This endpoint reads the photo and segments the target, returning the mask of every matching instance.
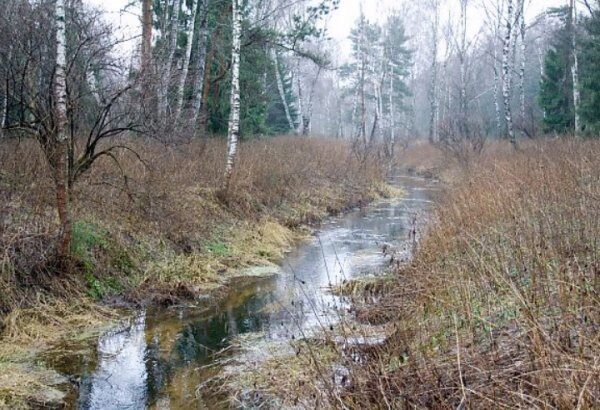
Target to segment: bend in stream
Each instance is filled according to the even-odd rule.
[[[69,374],[79,387],[70,394],[70,405],[80,409],[216,408],[227,407],[210,393],[199,391],[197,387],[219,371],[215,354],[228,346],[229,341],[237,335],[252,332],[263,332],[266,338],[277,340],[303,337],[318,328],[327,327],[336,322],[344,301],[328,292],[331,285],[379,271],[387,261],[382,252],[383,245],[394,246],[401,259],[410,259],[417,222],[421,223],[432,200],[437,185],[422,178],[398,176],[391,182],[407,191],[405,197],[399,200],[387,200],[328,220],[322,224],[314,239],[288,254],[281,264],[281,274],[266,279],[240,280],[223,303],[208,309],[188,307],[143,311],[101,336],[95,346],[73,347],[65,355],[48,358],[49,364],[65,374]]]

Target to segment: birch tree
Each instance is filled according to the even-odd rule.
[[[196,75],[194,87],[192,105],[192,124],[197,124],[198,119],[201,109],[205,77],[205,71],[209,31],[207,25],[207,18],[208,14],[209,0],[199,0],[199,7],[202,7],[201,12],[197,49]]]
[[[176,93],[176,99],[174,113],[175,122],[179,121],[183,105],[185,85],[188,77],[190,63],[192,52],[193,41],[195,30],[196,16],[198,12],[197,8],[199,4],[198,0],[193,0],[192,4],[190,22],[187,33],[187,42],[185,52],[183,59],[182,71],[180,75],[179,81]]]
[[[574,120],[574,131],[577,136],[581,130],[580,111],[580,95],[579,72],[579,65],[577,49],[577,24],[578,18],[577,13],[576,0],[570,0],[570,28],[571,42],[572,50],[571,48],[572,60],[571,71],[573,86],[573,98]]]
[[[440,0],[431,0],[431,6],[433,14],[433,19],[431,27],[431,37],[432,41],[431,45],[432,49],[430,86],[429,91],[430,114],[429,125],[429,135],[430,141],[435,142],[437,141],[437,129],[438,101],[437,97],[438,64],[439,33],[440,5]],[[393,77],[390,80],[391,84],[389,88],[393,89]]]
[[[167,52],[167,57],[164,63],[163,75],[160,81],[160,88],[158,106],[159,119],[163,120],[165,119],[169,103],[168,99],[169,89],[171,82],[173,62],[177,47],[177,39],[179,31],[179,25],[182,0],[173,0],[173,8],[171,18],[170,37]]]
[[[271,49],[271,57],[273,61],[277,87],[278,91],[282,104],[284,108],[286,118],[288,122],[290,131],[295,129],[294,122],[291,115],[290,109],[285,92],[284,85],[280,68],[279,59],[278,55],[275,49]]]
[[[68,178],[68,156],[69,148],[67,132],[68,121],[67,116],[67,86],[66,82],[67,68],[66,23],[65,0],[56,0],[55,11],[56,39],[56,58],[54,82],[54,91],[56,127],[52,141],[53,151],[50,157],[54,173],[54,180],[56,188],[57,207],[61,229],[59,245],[59,256],[66,257],[69,253],[72,233],[71,218],[69,207]]]
[[[240,67],[242,19],[239,0],[232,0],[232,43],[231,68],[230,114],[228,125],[227,148],[227,152],[225,172],[225,192],[229,191],[231,179],[237,154],[240,126],[240,87],[239,80]]]
[[[512,73],[513,69],[511,61],[511,46],[513,37],[514,9],[514,0],[507,0],[507,13],[505,19],[505,34],[503,39],[502,60],[502,91],[504,106],[504,114],[506,127],[505,132],[506,138],[510,141],[513,146],[516,146],[516,140],[514,132],[511,103],[512,91]]]

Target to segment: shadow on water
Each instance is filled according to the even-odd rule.
[[[330,286],[370,273],[376,273],[387,261],[382,252],[382,246],[394,246],[402,259],[409,259],[413,244],[413,231],[417,223],[421,225],[436,188],[435,184],[420,178],[398,176],[393,182],[406,190],[406,196],[400,200],[389,200],[330,219],[321,226],[314,239],[287,255],[281,264],[282,273],[274,277],[245,281],[234,287],[221,305],[209,307],[181,307],[164,310],[149,310],[141,312],[100,337],[94,347],[68,347],[65,354],[48,357],[48,362],[58,370],[70,375],[79,387],[71,396],[71,405],[84,409],[197,408],[223,407],[218,398],[197,389],[201,384],[220,370],[215,364],[217,353],[227,348],[229,340],[236,335],[261,331],[270,339],[285,339],[301,337],[315,329],[333,324],[345,310],[342,301],[328,291]]]

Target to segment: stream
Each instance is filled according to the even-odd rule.
[[[266,278],[236,280],[224,301],[216,306],[184,306],[142,311],[100,336],[93,345],[69,347],[66,353],[49,360],[48,364],[63,374],[69,375],[75,386],[67,398],[69,407],[84,409],[163,409],[224,408],[223,397],[216,397],[198,386],[220,372],[216,353],[225,350],[234,336],[251,332],[263,332],[265,338],[276,339],[301,338],[316,329],[329,326],[337,321],[339,313],[345,311],[344,301],[329,292],[330,286],[368,274],[377,274],[389,260],[381,250],[387,246],[396,249],[396,259],[409,260],[416,239],[412,232],[422,225],[436,190],[436,183],[418,177],[396,176],[391,182],[405,190],[404,198],[380,201],[370,206],[330,218],[321,224],[313,239],[302,244],[286,256],[279,266],[279,274]]]

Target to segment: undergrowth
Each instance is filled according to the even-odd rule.
[[[458,172],[435,210],[431,224],[412,263],[397,270],[392,284],[388,282],[382,288],[377,303],[367,303],[367,311],[361,319],[384,318],[397,329],[382,345],[362,348],[359,363],[346,360],[351,376],[351,386],[338,395],[340,402],[329,402],[328,407],[369,408],[533,408],[586,409],[597,408],[600,403],[600,178],[600,146],[596,141],[563,141],[525,143],[519,151],[491,150]]]
[[[99,303],[172,304],[206,294],[216,294],[241,268],[277,262],[307,232],[301,227],[320,220],[327,215],[368,202],[379,196],[391,194],[384,183],[385,169],[375,156],[359,162],[345,142],[282,137],[243,143],[226,201],[221,196],[225,142],[217,140],[196,140],[174,146],[166,146],[156,141],[133,139],[118,141],[132,150],[115,152],[115,157],[102,159],[72,188],[73,237],[70,261],[57,260],[55,247],[58,230],[53,183],[47,166],[36,143],[28,139],[0,141],[0,322],[0,359],[19,363],[9,368],[15,371],[27,369],[35,353],[57,343],[61,338],[93,334],[85,329],[98,329],[118,315],[110,308],[99,308]],[[7,377],[4,384],[0,379],[0,403],[20,397]],[[30,353],[23,356],[4,348],[18,342]]]

